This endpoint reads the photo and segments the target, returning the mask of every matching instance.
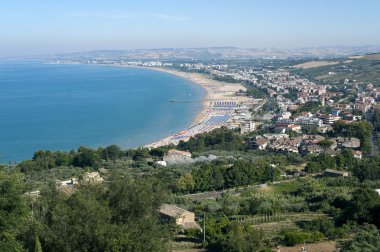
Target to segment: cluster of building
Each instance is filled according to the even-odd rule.
[[[155,61],[121,61],[123,62],[118,62],[115,64],[122,65],[133,66],[150,67],[169,67],[173,65],[173,64],[169,62]]]
[[[353,153],[356,158],[361,158],[362,154],[360,150],[360,141],[358,138],[350,137],[343,137],[329,138],[332,144],[326,149],[319,145],[319,142],[325,139],[325,137],[320,135],[303,135],[295,137],[291,137],[287,134],[283,133],[278,134],[274,133],[270,133],[266,134],[260,135],[254,137],[249,140],[259,150],[270,150],[274,152],[285,153],[315,154],[328,153],[332,155],[338,154],[344,149],[350,149]]]
[[[318,116],[326,124],[331,124],[337,120],[349,120],[353,121],[362,119],[352,114],[352,110],[358,110],[364,113],[368,112],[372,108],[380,108],[380,89],[376,88],[371,84],[367,84],[366,88],[362,88],[355,80],[344,80],[346,92],[352,90],[358,94],[354,102],[344,97],[344,93],[339,91],[332,91],[332,86],[328,85],[320,85],[300,76],[294,75],[287,71],[281,69],[273,70],[251,67],[240,67],[229,65],[218,65],[216,64],[208,65],[201,63],[194,64],[186,63],[179,66],[188,70],[202,70],[214,76],[221,77],[227,77],[239,81],[245,81],[251,83],[258,88],[265,90],[268,94],[277,104],[281,111],[294,111],[306,103],[311,102],[317,102],[324,106],[328,106],[332,108],[333,112]],[[320,121],[308,119],[304,120],[301,118],[299,123],[320,124]]]

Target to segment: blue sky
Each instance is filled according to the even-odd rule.
[[[231,46],[250,48],[260,48],[267,47],[290,48],[333,45],[380,45],[380,1],[376,0],[227,0],[178,0],[174,1],[120,0],[0,0],[0,56],[40,54],[105,49],[121,49],[183,47]]]

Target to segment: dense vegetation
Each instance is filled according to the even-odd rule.
[[[1,196],[0,235],[0,246],[3,251],[20,251],[24,249],[31,251],[38,245],[44,251],[166,251],[165,242],[168,238],[170,233],[169,227],[158,223],[157,210],[162,202],[167,198],[166,192],[158,185],[147,181],[137,180],[112,174],[108,178],[108,183],[84,184],[79,186],[73,194],[66,194],[57,190],[54,184],[42,188],[40,197],[31,199],[21,196],[23,185],[20,175],[14,172],[2,173],[0,179]]]
[[[242,144],[242,139],[236,134],[232,131],[227,129],[226,127],[222,127],[213,131],[210,133],[204,133],[200,134],[195,137],[190,138],[188,142],[180,141],[178,148],[184,150],[188,150],[192,152],[199,152],[212,149],[217,150],[225,150],[229,151],[234,150],[238,150],[243,147]]]
[[[360,243],[371,251],[377,251],[379,244],[380,196],[373,190],[380,187],[380,156],[366,156],[362,159],[356,159],[350,150],[344,150],[337,156],[324,155],[275,154],[265,151],[256,151],[250,143],[251,135],[240,135],[236,131],[222,128],[212,132],[199,135],[186,142],[181,142],[176,148],[193,151],[193,157],[214,154],[218,159],[173,165],[168,167],[158,166],[153,162],[163,156],[171,146],[148,150],[143,148],[131,150],[123,150],[114,145],[105,148],[93,149],[82,147],[75,151],[63,152],[37,151],[32,160],[23,161],[16,166],[2,166],[0,175],[0,247],[6,251],[168,251],[176,239],[177,228],[171,224],[164,224],[159,221],[158,209],[162,203],[172,203],[195,212],[199,222],[206,222],[206,243],[201,242],[203,235],[198,231],[187,231],[188,237],[211,250],[222,251],[268,251],[278,245],[290,246],[327,240],[338,240],[343,251],[356,251]],[[334,125],[334,132],[326,137],[347,136],[357,137],[365,143],[371,131],[371,125],[364,122],[347,125],[339,122]],[[60,190],[55,180],[66,180],[72,177],[80,178],[86,171],[99,171],[106,181],[100,183],[80,183],[72,193]],[[327,178],[320,175],[326,169],[336,169],[350,172],[353,176],[342,178]],[[33,190],[40,190],[40,197],[27,196],[23,193]],[[300,170],[306,171],[308,176],[299,177]],[[329,145],[328,140],[319,144]],[[283,173],[291,175],[287,180]],[[190,195],[199,192],[206,193]]]

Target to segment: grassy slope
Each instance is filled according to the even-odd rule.
[[[296,69],[292,71],[295,73],[323,84],[337,84],[343,80],[347,79],[351,80],[355,80],[358,82],[366,84],[372,83],[375,85],[380,86],[380,60],[356,60],[344,61],[342,60],[340,64],[306,69]],[[329,72],[334,72],[335,74],[329,76]]]

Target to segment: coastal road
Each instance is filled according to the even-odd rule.
[[[260,104],[254,108],[253,107],[253,112],[257,112],[263,105],[267,103],[268,100],[266,98],[260,103],[262,104]]]

